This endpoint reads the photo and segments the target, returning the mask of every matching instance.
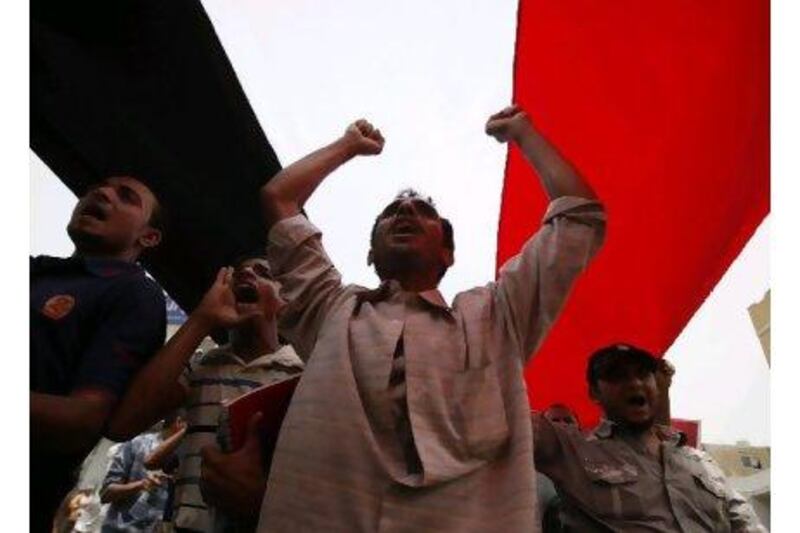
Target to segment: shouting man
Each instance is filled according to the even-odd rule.
[[[50,531],[53,516],[61,500],[75,483],[74,471],[99,439],[114,406],[137,369],[163,344],[166,330],[166,307],[162,291],[136,262],[142,252],[158,245],[162,237],[164,213],[151,189],[134,177],[116,176],[94,186],[78,202],[67,229],[76,249],[70,258],[40,256],[30,260],[31,465],[31,531]]]
[[[185,409],[188,429],[177,451],[179,465],[177,473],[173,523],[177,530],[203,532],[213,531],[216,512],[228,513],[238,520],[254,522],[258,514],[258,503],[262,497],[266,481],[259,454],[253,454],[248,479],[238,479],[237,492],[233,494],[220,490],[201,491],[200,476],[205,459],[211,459],[214,470],[222,473],[237,472],[233,465],[243,460],[241,453],[225,454],[213,448],[217,441],[218,425],[224,401],[232,400],[261,386],[273,383],[302,372],[303,364],[291,346],[282,344],[277,334],[276,315],[284,304],[269,264],[262,256],[248,256],[236,262],[235,266],[220,269],[216,280],[179,330],[137,375],[114,415],[112,425],[141,428],[178,408]],[[198,357],[192,357],[204,338],[220,327],[227,328],[229,343],[204,352]],[[219,475],[215,480],[219,483],[230,481]],[[216,501],[206,501],[209,494],[217,496]]]
[[[363,119],[351,124],[341,138],[284,169],[262,188],[262,201],[269,230],[267,253],[288,304],[281,318],[282,331],[308,365],[283,425],[260,518],[259,531],[536,531],[535,474],[531,458],[533,442],[522,369],[558,315],[574,282],[597,251],[604,233],[604,213],[591,188],[538,132],[523,111],[513,106],[490,117],[485,131],[499,141],[516,143],[537,171],[551,202],[540,229],[502,270],[497,281],[459,294],[449,306],[436,288],[454,259],[453,229],[429,200],[413,192],[402,193],[380,212],[373,228],[368,259],[382,281],[376,290],[344,285],[322,246],[320,231],[300,213],[307,199],[331,171],[355,156],[380,154],[385,142],[380,132]]]
[[[596,532],[616,531],[637,532],[685,532],[704,531],[724,533],[735,532],[757,533],[766,531],[745,499],[731,488],[719,466],[705,453],[686,445],[681,434],[657,422],[665,392],[657,384],[668,385],[672,369],[663,359],[659,360],[644,350],[625,344],[617,344],[598,350],[589,358],[587,379],[592,399],[602,407],[604,418],[587,438],[577,428],[554,423],[545,416],[534,414],[533,424],[536,437],[535,460],[537,469],[552,479],[561,497],[561,520],[567,531]]]

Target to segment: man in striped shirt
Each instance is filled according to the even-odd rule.
[[[215,282],[186,322],[164,347],[137,376],[115,415],[115,421],[128,427],[137,427],[181,406],[186,410],[187,432],[178,449],[180,464],[176,480],[173,522],[177,531],[213,531],[213,513],[200,491],[201,448],[215,444],[222,402],[233,399],[263,385],[273,383],[302,372],[303,364],[290,346],[279,344],[275,316],[284,303],[279,294],[279,284],[273,280],[268,261],[260,257],[250,257],[237,264],[235,268],[225,267],[220,270]],[[192,357],[201,341],[218,327],[228,327],[229,343]],[[265,479],[260,487],[262,493]]]

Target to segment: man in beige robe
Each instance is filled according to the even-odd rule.
[[[380,213],[373,228],[368,262],[374,265],[382,283],[376,290],[344,285],[321,243],[321,232],[300,213],[307,199],[329,173],[356,155],[379,155],[385,143],[380,131],[362,119],[349,126],[342,137],[284,169],[262,189],[262,203],[269,231],[267,255],[289,303],[279,326],[307,365],[279,437],[261,513],[258,531],[339,531],[343,532],[404,531],[538,531],[531,427],[523,369],[556,319],[577,276],[584,270],[603,240],[605,215],[590,187],[536,129],[522,109],[509,107],[489,118],[485,131],[501,142],[515,142],[534,167],[551,202],[541,228],[503,268],[495,282],[460,293],[449,306],[436,288],[454,259],[453,230],[429,200],[412,191],[403,192]]]

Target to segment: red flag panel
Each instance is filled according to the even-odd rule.
[[[541,409],[558,400],[574,407],[585,424],[597,421],[598,411],[590,402],[584,376],[587,356],[595,349],[611,342],[628,341],[661,355],[669,347],[733,261],[769,211],[769,2],[765,0],[619,0],[520,0],[514,72],[514,100],[530,113],[537,126],[590,181],[608,209],[608,231],[605,247],[576,286],[558,322],[525,373],[533,407]],[[498,236],[497,265],[508,259],[538,227],[547,202],[535,175],[516,148],[509,149]]]

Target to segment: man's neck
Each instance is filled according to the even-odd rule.
[[[231,346],[235,354],[245,361],[250,361],[264,354],[275,352],[280,346],[278,338],[276,323],[274,319],[262,319],[253,320],[244,324],[237,328],[230,331],[231,337]]]
[[[136,262],[138,258],[138,251],[132,250],[126,250],[118,252],[107,252],[92,250],[79,250],[77,247],[73,252],[72,256],[86,259],[117,260],[132,263]]]
[[[658,457],[659,453],[661,440],[657,433],[655,424],[651,423],[648,425],[632,425],[624,423],[620,423],[619,425],[623,433],[632,441],[636,443],[651,456]]]
[[[438,275],[434,275],[415,272],[392,272],[383,277],[382,281],[393,280],[397,281],[404,291],[414,292],[418,293],[437,289],[439,281]]]

